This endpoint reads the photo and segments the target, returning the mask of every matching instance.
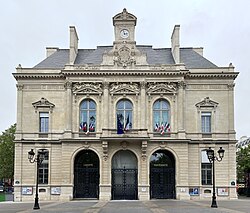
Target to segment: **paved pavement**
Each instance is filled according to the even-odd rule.
[[[209,201],[191,201],[169,200],[161,200],[139,201],[111,201],[107,202],[94,200],[83,200],[64,202],[40,202],[40,210],[33,210],[33,202],[0,202],[0,213],[28,213],[35,212],[42,213],[40,212],[49,213],[92,213],[250,213],[250,199],[239,199],[237,200],[233,200],[217,201],[218,208],[210,208],[211,202]]]

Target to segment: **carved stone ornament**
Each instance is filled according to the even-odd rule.
[[[146,159],[146,155],[147,157],[146,153],[147,149],[147,141],[142,141],[142,145],[141,149],[142,153],[142,160],[145,161]]]
[[[85,82],[75,82],[77,83],[73,83],[73,90],[72,88],[73,94],[86,94],[101,95],[102,93],[102,85],[101,83]]]
[[[133,64],[136,64],[136,61],[134,57],[135,54],[134,51],[130,50],[129,48],[124,45],[124,46],[119,49],[118,51],[116,50],[115,49],[114,56],[114,64],[118,64],[116,65],[121,66],[124,68]]]
[[[218,103],[214,101],[212,101],[209,97],[205,97],[203,101],[199,102],[195,105],[198,109],[205,108],[216,108],[218,105]]]
[[[39,101],[32,103],[32,104],[37,112],[38,107],[39,108],[46,108],[50,110],[48,111],[52,111],[55,106],[54,104],[50,102],[46,99],[42,97]]]
[[[103,153],[103,159],[106,161],[108,157],[108,142],[107,141],[103,141],[102,143]]]
[[[134,21],[136,23],[137,18],[132,14],[128,13],[125,7],[122,12],[113,17],[113,21],[122,21],[127,20]]]
[[[149,82],[148,85],[147,94],[151,95],[154,94],[175,94],[177,90],[177,84],[172,82],[161,83]]]
[[[136,83],[112,83],[110,86],[110,94],[113,95],[129,94],[133,94],[138,95],[139,93],[139,85]]]
[[[128,142],[124,141],[121,142],[121,147],[125,150],[126,150],[129,144]]]
[[[159,147],[162,149],[166,148],[167,145],[166,142],[163,141],[159,143]]]
[[[86,140],[83,145],[84,150],[85,149],[89,149],[90,145]]]
[[[66,81],[64,85],[65,89],[71,89],[72,87],[72,82],[70,81]]]

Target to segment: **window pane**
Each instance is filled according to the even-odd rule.
[[[154,121],[153,127],[154,131],[159,132],[161,131],[161,133],[165,132],[165,130],[169,131],[170,123],[169,107],[169,103],[165,100],[162,99],[155,102],[153,108],[153,123]]]
[[[153,108],[156,109],[160,109],[160,102],[158,101],[157,100],[154,104]]]
[[[47,133],[49,130],[49,113],[47,112],[43,112],[39,113],[40,118],[39,119],[39,131],[43,133]]]
[[[168,112],[166,111],[162,111],[162,121],[164,124],[168,122]]]
[[[127,101],[125,101],[125,109],[132,109],[132,106],[131,102]]]
[[[128,100],[120,100],[117,104],[117,108],[116,113],[118,116],[120,121],[124,128],[128,130],[128,129],[132,128],[133,114],[133,110],[132,112],[133,107],[132,103]]]
[[[168,108],[168,103],[165,101],[161,101],[162,105],[162,109],[168,109],[169,107]]]
[[[42,163],[40,164],[39,169],[39,183],[42,184],[48,184],[48,174],[49,170],[48,169],[49,163],[48,159],[49,161],[49,152],[47,151],[45,151],[44,159]]]
[[[211,133],[211,113],[209,112],[202,112],[201,115],[201,129],[203,133]]]
[[[94,101],[90,101],[89,104],[89,109],[95,109],[95,105],[96,106]]]
[[[87,101],[83,101],[81,105],[81,109],[87,109]]]
[[[202,182],[201,180],[202,184],[203,185],[212,185],[212,164],[210,163],[202,163],[201,166]]]
[[[124,102],[123,101],[119,101],[117,105],[117,109],[119,110],[124,109]]]
[[[87,132],[95,132],[96,128],[96,105],[94,101],[90,100],[86,100],[82,102],[80,110],[80,119],[79,123],[80,123],[79,127],[80,131]]]

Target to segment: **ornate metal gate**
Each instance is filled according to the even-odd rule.
[[[74,168],[74,189],[73,194],[74,198],[98,198],[99,196],[99,159],[97,155],[97,154],[90,150],[81,150],[77,155],[75,159]]]
[[[78,198],[98,198],[99,192],[99,168],[77,168],[75,172],[76,177],[75,178],[75,196],[73,197]]]
[[[175,197],[175,170],[174,168],[160,167],[158,168],[151,168],[150,175],[150,194],[152,200],[152,198],[159,199],[174,199]]]
[[[112,169],[112,199],[117,200],[123,200],[121,199],[130,200],[137,200],[138,198],[138,190],[137,173],[137,169],[126,169],[125,167],[122,169]]]

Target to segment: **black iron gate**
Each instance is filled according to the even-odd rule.
[[[112,199],[115,200],[137,200],[138,198],[138,190],[137,173],[137,169],[128,169],[125,168],[121,169],[112,169]]]
[[[157,168],[151,168],[150,175],[150,193],[151,199],[174,199],[175,197],[175,169],[173,168],[164,167],[161,167]]]
[[[85,167],[87,168],[76,168],[75,172],[74,187],[74,197],[77,198],[98,198],[99,192],[99,168],[91,168]]]

